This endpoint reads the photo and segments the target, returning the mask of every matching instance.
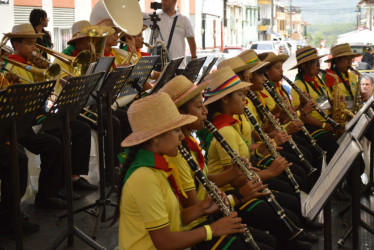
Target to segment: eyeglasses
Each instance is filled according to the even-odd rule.
[[[320,61],[321,60],[317,59],[310,62],[310,63],[316,66],[320,66]]]

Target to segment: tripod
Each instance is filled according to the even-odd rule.
[[[151,28],[151,33],[149,41],[149,44],[152,45],[156,44],[157,39],[160,34],[160,28],[157,23],[157,22],[161,20],[156,13],[156,9],[150,16],[150,20],[152,21]],[[148,53],[151,54],[151,48],[148,48]]]

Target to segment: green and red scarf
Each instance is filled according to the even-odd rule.
[[[201,148],[194,138],[190,136],[185,138],[185,141],[189,149],[197,155],[197,161],[199,166],[202,171],[204,171],[205,161],[205,159],[202,153],[202,149]]]
[[[147,150],[141,148],[137,153],[135,159],[131,164],[125,175],[123,182],[124,186],[128,179],[138,168],[143,167],[147,167],[156,169],[164,171],[168,176],[168,180],[175,194],[180,198],[180,194],[179,193],[177,184],[172,173],[172,168],[169,167],[168,163],[164,157]],[[120,163],[124,164],[130,150],[129,148],[126,148],[124,152],[119,154],[118,157]]]

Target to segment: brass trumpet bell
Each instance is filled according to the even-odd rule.
[[[91,53],[87,50],[81,52],[75,57],[69,56],[64,54],[45,47],[38,44],[35,44],[38,49],[47,53],[53,56],[69,66],[70,73],[74,76],[78,76],[85,75],[87,71],[90,64],[91,57]]]
[[[98,57],[99,58],[104,56],[104,52],[106,40],[108,36],[114,34],[115,30],[112,28],[104,26],[100,26],[94,25],[95,26],[90,26],[86,27],[81,30],[81,33],[89,37],[91,48],[91,62],[96,62]]]

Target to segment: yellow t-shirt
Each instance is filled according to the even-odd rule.
[[[230,157],[226,152],[221,146],[219,142],[214,138],[211,143],[208,152],[209,155],[208,168],[209,173],[213,174],[222,172],[224,166],[228,166],[233,164]],[[243,138],[240,133],[240,128],[238,124],[234,124],[234,125],[221,128],[219,131],[229,145],[241,156],[243,156],[249,159],[250,155],[248,146]],[[224,191],[232,190],[231,185],[226,185],[220,189]]]
[[[246,106],[257,121],[261,127],[263,125],[263,121],[262,121],[260,116],[258,112],[257,111],[256,107],[254,105],[251,100],[248,100],[248,104],[247,102]],[[251,127],[252,129],[252,126]]]
[[[193,190],[196,190],[194,174],[187,162],[180,153],[175,157],[166,157],[169,164],[173,164],[177,166],[182,187],[185,192]],[[205,188],[199,183],[198,188],[196,192],[197,200],[201,201],[205,199],[207,195]],[[188,225],[183,227],[185,230],[189,230],[193,228],[207,219],[205,215],[196,219]],[[197,164],[197,158],[195,153],[191,152],[192,157]],[[208,170],[206,166],[204,166],[204,173],[207,178],[208,176]]]
[[[251,137],[252,130],[252,126],[250,122],[247,118],[245,114],[243,114],[239,116],[238,115],[234,115],[233,117],[241,122],[240,126],[239,124],[240,132],[243,136],[248,142],[250,145],[252,142],[252,135]]]
[[[266,89],[264,89],[259,92],[263,93],[263,98],[266,104],[266,105],[270,111],[274,109],[276,105],[276,103],[272,97]]]
[[[355,96],[356,92],[356,88],[357,80],[356,75],[350,72],[348,72],[348,80],[350,88],[352,92],[353,96]],[[353,104],[353,100],[350,95],[348,90],[346,88],[343,83],[338,83],[339,91],[339,95],[344,96],[346,103],[350,101],[351,100]],[[348,107],[347,105],[347,109],[349,109]]]
[[[35,81],[35,76],[30,72],[22,68],[17,66],[13,66],[13,64],[9,63],[7,63],[5,68],[8,70],[12,71],[15,74],[20,77],[20,83],[30,83],[21,78],[24,78],[32,82],[33,84]]]
[[[302,91],[309,94],[310,98],[316,102],[317,103],[319,98],[321,98],[321,97],[307,82],[304,86],[304,84],[301,80],[297,80],[293,83]],[[296,107],[300,105],[300,99],[298,94],[293,88],[291,89],[292,105]],[[311,113],[311,116],[316,119],[322,122],[323,122],[327,121],[316,111],[314,109]],[[320,88],[323,88],[323,92],[330,98],[331,97],[328,88],[324,88],[320,86]],[[324,113],[325,111],[328,115],[330,112],[330,110],[325,110]],[[307,88],[305,86],[306,84]]]
[[[119,249],[133,250],[144,249],[156,249],[148,232],[169,226],[171,232],[183,231],[182,226],[179,203],[167,179],[167,175],[164,171],[146,167],[142,167],[133,172],[123,187],[120,207],[119,230]]]

